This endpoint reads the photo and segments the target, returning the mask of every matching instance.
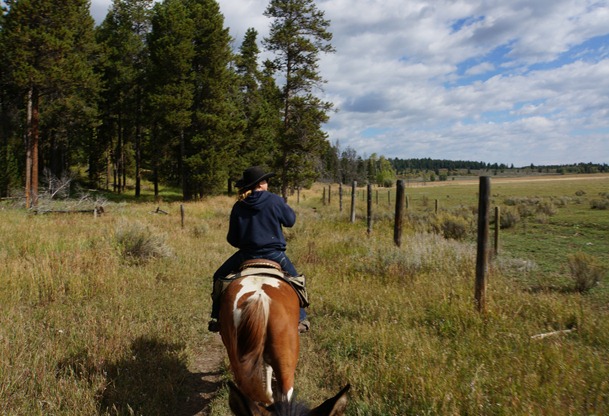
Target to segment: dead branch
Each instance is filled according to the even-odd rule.
[[[160,207],[156,207],[158,208],[154,211],[152,213],[168,215],[168,212],[165,211],[160,209]]]
[[[535,340],[544,338],[554,336],[571,333],[576,331],[576,327],[572,329],[560,330],[548,332],[546,333],[542,333],[531,336],[531,339],[535,339]]]

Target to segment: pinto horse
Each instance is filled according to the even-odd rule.
[[[346,406],[346,387],[336,396],[312,411],[304,410],[294,411],[291,402],[294,389],[295,372],[299,353],[299,335],[298,331],[299,309],[299,299],[293,288],[283,280],[266,274],[256,274],[235,279],[222,294],[219,318],[221,336],[229,357],[230,365],[237,386],[231,385],[230,405],[233,412],[239,416],[260,416],[289,414],[293,415],[340,416]],[[271,382],[274,374],[276,382],[274,389]]]

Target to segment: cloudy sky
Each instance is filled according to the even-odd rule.
[[[325,127],[331,142],[354,149],[365,158],[373,153],[387,157],[468,160],[519,166],[586,162],[609,163],[609,0],[317,0],[317,5],[331,22],[335,53],[321,58],[320,71],[327,82],[321,95],[335,104],[337,111]],[[269,0],[218,0],[237,48],[247,28],[254,27],[263,39],[271,21],[262,15]],[[111,0],[92,0],[92,14],[98,23],[102,20]]]

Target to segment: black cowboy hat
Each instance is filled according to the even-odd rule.
[[[263,169],[259,166],[254,166],[245,170],[241,179],[236,182],[236,187],[240,189],[248,188],[258,183],[271,177],[275,176],[275,172],[265,173]]]

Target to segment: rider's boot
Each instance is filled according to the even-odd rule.
[[[212,304],[211,319],[208,324],[208,330],[211,332],[219,332],[220,328],[218,318],[219,318],[220,300],[221,290],[221,286],[218,282],[214,282],[213,291],[211,295],[212,299]]]
[[[298,327],[299,333],[304,333],[309,331],[310,329],[310,323],[308,319],[307,320],[307,315],[305,310],[304,308],[300,308],[299,321]]]

